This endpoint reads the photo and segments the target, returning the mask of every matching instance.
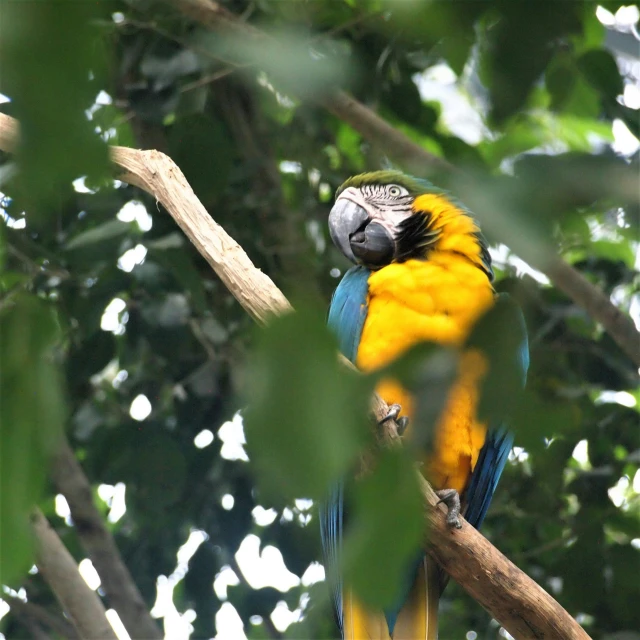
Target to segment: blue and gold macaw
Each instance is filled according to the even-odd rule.
[[[475,528],[481,525],[512,446],[512,436],[504,427],[484,424],[476,418],[479,384],[487,370],[487,359],[476,349],[464,347],[475,321],[493,305],[498,297],[492,286],[493,275],[488,248],[475,221],[465,208],[429,183],[396,171],[379,171],[351,177],[338,190],[329,218],[330,235],[341,252],[356,265],[347,272],[333,295],[328,323],[337,336],[342,353],[363,371],[373,371],[387,365],[416,343],[428,341],[461,348],[459,375],[452,387],[436,428],[432,450],[426,454],[425,475],[440,495],[451,499],[450,523],[457,523],[456,500],[460,497],[464,516]],[[408,567],[407,588],[397,606],[383,612],[371,611],[360,605],[347,585],[335,580],[335,610],[344,640],[431,640],[437,638],[437,609],[443,581],[437,566],[418,549],[417,562]],[[321,532],[328,574],[335,575],[339,564],[343,525],[343,490],[339,486],[321,511]],[[401,405],[400,418],[411,419],[415,403],[410,394],[393,379],[382,379],[376,390],[389,405]],[[514,305],[513,321],[521,333],[520,345],[513,354],[513,362],[524,384],[528,362],[527,338],[521,311]]]

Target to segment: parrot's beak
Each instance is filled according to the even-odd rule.
[[[395,252],[395,244],[388,230],[379,223],[372,220],[369,214],[361,205],[346,197],[339,197],[332,209],[329,216],[329,228],[331,237],[334,243],[349,260],[357,264],[362,264],[371,268],[378,268],[391,262]]]

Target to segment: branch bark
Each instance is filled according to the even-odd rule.
[[[428,504],[425,513],[428,529],[427,551],[453,579],[457,582],[503,626],[515,639],[536,639],[589,640],[589,636],[569,613],[541,587],[509,560],[473,527],[460,517],[462,528],[458,530],[449,528],[439,510],[437,497],[427,482],[420,476],[423,493]]]
[[[163,634],[151,616],[141,595],[132,577],[122,559],[113,538],[94,503],[90,484],[68,443],[65,439],[52,460],[51,469],[52,479],[57,488],[67,499],[76,531],[83,547],[99,575],[105,595],[110,606],[114,608],[131,637],[143,640],[162,640]]]
[[[573,640],[588,640],[588,636],[576,621],[538,585],[497,550],[476,530],[464,521],[462,530],[452,530],[447,527],[444,516],[446,512],[425,480],[421,480],[430,534],[427,548],[445,570],[517,639],[558,638]],[[111,151],[113,161],[125,170],[120,179],[140,187],[155,197],[168,211],[248,313],[261,324],[274,315],[290,311],[292,307],[270,278],[256,269],[244,252],[208,214],[191,189],[180,170],[171,159],[158,152],[113,147]],[[8,141],[15,143],[15,125],[10,117],[0,115],[0,149],[8,150]],[[387,414],[388,406],[376,395],[373,399],[373,411],[380,419]],[[397,440],[396,424],[389,420],[385,425],[385,437],[391,441]]]
[[[379,145],[386,153],[417,174],[441,171],[460,174],[459,170],[444,160],[428,152],[356,99],[341,91],[335,91],[317,102],[338,118],[347,123],[365,138]],[[600,290],[585,279],[567,263],[556,257],[550,261],[544,260],[532,265],[546,274],[556,286],[600,323],[636,365],[640,366],[640,335],[630,317],[619,310]],[[234,14],[212,0],[165,0],[187,17],[212,30],[254,41],[273,43],[269,35],[242,21]]]
[[[121,147],[111,147],[111,157],[114,163],[124,170],[119,179],[141,188],[154,196],[171,214],[182,230],[251,317],[262,324],[275,312],[279,314],[293,310],[291,305],[269,277],[256,268],[243,250],[210,216],[189,185],[180,169],[165,155],[156,151],[142,151]],[[228,269],[228,264],[235,264],[233,269]]]
[[[71,620],[80,637],[93,640],[118,640],[106,617],[103,605],[96,593],[89,588],[80,574],[73,558],[41,512],[37,509],[33,514],[31,522],[36,541],[36,555],[38,568],[54,593],[60,604]]]
[[[53,631],[58,637],[72,640],[79,640],[80,638],[74,626],[64,619],[49,611],[45,608],[30,601],[25,602],[16,597],[3,593],[2,597],[9,605],[13,613],[22,620],[30,619],[34,621],[39,625],[47,627]]]

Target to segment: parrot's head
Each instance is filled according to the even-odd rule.
[[[389,170],[361,174],[350,178],[338,189],[335,202],[329,216],[329,229],[333,242],[349,260],[373,270],[379,269],[394,262],[404,262],[410,259],[428,259],[431,252],[445,249],[467,256],[492,279],[491,263],[486,244],[475,222],[466,210],[428,182],[396,171]]]

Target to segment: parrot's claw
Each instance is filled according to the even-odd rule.
[[[398,404],[391,404],[389,408],[387,415],[377,422],[379,425],[383,425],[386,422],[390,420],[396,420],[401,412],[401,406]]]
[[[461,508],[460,497],[458,491],[454,489],[445,489],[434,492],[440,499],[438,504],[443,503],[447,506],[448,510],[446,518],[447,525],[452,528],[460,529],[463,528],[459,519]]]
[[[378,421],[378,425],[382,426],[386,422],[390,420],[396,420],[398,427],[398,435],[402,436],[407,427],[409,420],[408,416],[404,416],[400,418],[398,417],[401,411],[401,406],[396,403],[389,406],[389,411],[385,417]]]

